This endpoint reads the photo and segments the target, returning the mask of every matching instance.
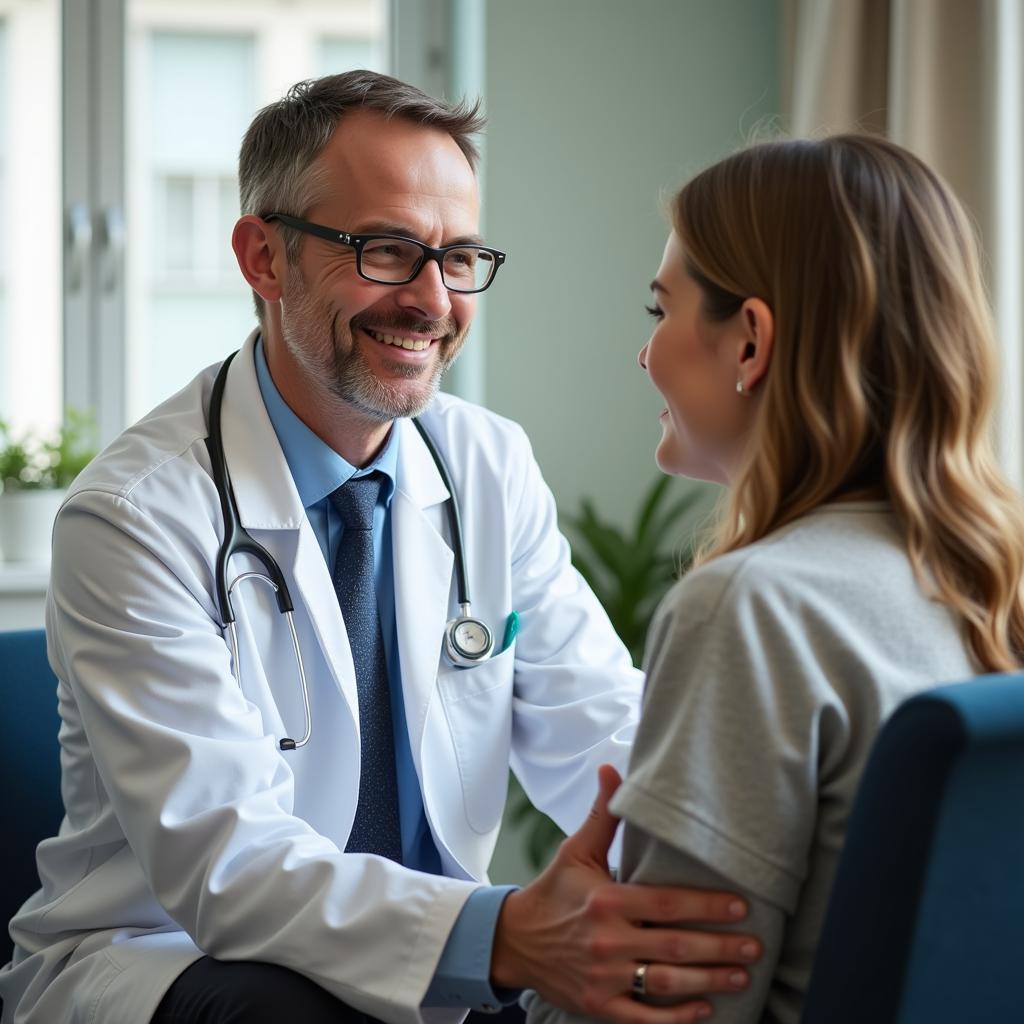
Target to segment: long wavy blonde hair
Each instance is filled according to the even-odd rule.
[[[993,671],[1016,669],[1024,658],[1024,514],[1021,502],[997,466],[992,439],[997,366],[994,332],[971,225],[957,199],[939,176],[911,153],[881,138],[845,134],[821,140],[769,142],[735,154],[702,173],[680,190],[672,205],[673,223],[686,255],[689,271],[701,287],[706,315],[719,321],[735,314],[746,297],[761,297],[775,313],[775,343],[746,460],[735,476],[719,528],[702,554],[705,559],[751,543],[827,501],[861,492],[889,498],[921,585],[959,615],[980,668]]]

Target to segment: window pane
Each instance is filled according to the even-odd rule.
[[[17,434],[29,429],[52,431],[61,419],[62,392],[61,289],[60,77],[59,62],[60,31],[58,0],[7,0],[0,16],[0,221],[4,226],[0,248],[0,419],[7,420]]]
[[[383,69],[386,0],[250,0],[129,0],[129,163],[127,176],[129,212],[127,402],[130,418],[136,418],[189,381],[196,372],[238,347],[255,324],[251,295],[238,270],[229,241],[238,213],[236,162],[242,135],[256,111],[297,81],[359,65]]]
[[[197,32],[168,32],[156,30],[149,34],[150,119],[148,123],[148,149],[152,163],[163,170],[214,171],[232,167],[237,153],[237,139],[247,124],[255,103],[255,38],[251,35],[232,35]]]
[[[145,100],[128,175],[134,234],[129,241],[135,251],[149,254],[149,260],[129,263],[128,406],[131,419],[142,414],[223,353],[230,337],[244,334],[249,327],[248,294],[239,277],[225,273],[226,262],[218,250],[230,251],[230,234],[222,234],[226,216],[219,210],[222,180],[235,190],[235,164],[238,142],[256,106],[255,35],[234,33],[167,30],[156,27],[134,35],[134,65],[130,70]]]
[[[233,174],[220,177],[217,183],[218,195],[216,234],[218,239],[230,240],[235,223],[239,215],[239,204],[237,178]],[[218,259],[218,271],[227,277],[232,276],[237,278],[239,272],[233,252],[229,245],[218,244],[213,247]]]
[[[361,68],[377,71],[385,71],[382,40],[378,38],[352,37],[350,38],[325,38],[320,41],[320,74],[325,75],[338,73]]]
[[[193,188],[194,180],[188,177],[156,176],[156,200],[159,227],[153,234],[153,264],[166,274],[194,271],[194,253],[195,245]]]

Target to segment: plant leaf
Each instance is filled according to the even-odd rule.
[[[637,518],[635,533],[636,538],[644,536],[648,531],[651,521],[664,498],[672,479],[666,475],[661,475],[651,486],[646,495]]]

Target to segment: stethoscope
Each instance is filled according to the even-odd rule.
[[[308,744],[312,728],[308,688],[293,616],[294,606],[281,569],[269,552],[245,530],[241,523],[225,458],[221,428],[221,410],[228,368],[236,353],[232,353],[223,363],[214,383],[210,399],[207,447],[211,461],[212,475],[220,500],[224,523],[224,537],[216,557],[215,576],[218,605],[230,641],[233,675],[240,686],[239,650],[231,592],[244,580],[253,578],[269,585],[275,593],[279,610],[288,623],[302,694],[305,718],[305,732],[300,740],[283,737],[278,744],[282,751],[294,750]],[[458,614],[446,623],[442,648],[451,664],[459,668],[469,668],[489,659],[494,649],[493,635],[486,623],[472,615],[458,501],[446,464],[419,419],[412,420],[425,444],[450,495],[447,503],[457,585]],[[241,573],[228,583],[227,563],[234,554],[248,553],[261,563],[266,574],[255,571]]]

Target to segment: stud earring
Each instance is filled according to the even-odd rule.
[[[736,392],[739,394],[744,394],[744,387],[742,379],[738,379],[736,383]]]

